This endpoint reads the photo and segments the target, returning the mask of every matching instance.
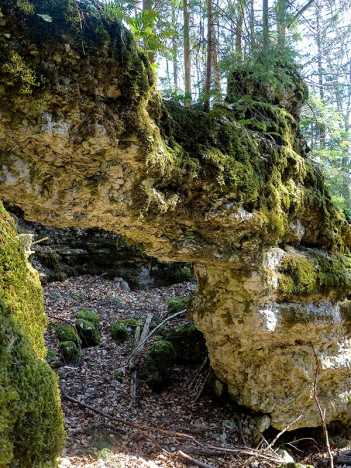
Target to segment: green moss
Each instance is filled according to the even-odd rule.
[[[119,320],[114,324],[113,324],[110,330],[112,338],[116,340],[125,341],[133,334],[136,327],[138,323],[137,320],[133,319],[121,319],[123,320]]]
[[[168,311],[168,315],[172,315],[185,309],[187,309],[187,307],[189,303],[190,298],[188,297],[180,298],[174,297],[168,299],[167,309]]]
[[[61,342],[68,341],[73,341],[75,344],[80,345],[81,341],[77,334],[76,330],[73,326],[64,324],[60,324],[55,327],[56,332],[58,337]]]
[[[81,308],[76,315],[77,320],[78,319],[83,319],[92,322],[96,328],[99,326],[100,319],[99,315],[87,309]]]
[[[142,366],[142,373],[150,387],[155,390],[159,390],[166,382],[175,363],[176,357],[176,353],[172,344],[161,339],[153,344],[145,357]]]
[[[89,347],[99,345],[101,342],[101,337],[97,327],[93,322],[80,318],[77,319],[75,324],[77,332],[82,342],[82,347]]]
[[[319,250],[311,249],[306,249],[306,256],[302,255],[287,255],[284,259],[280,271],[279,282],[281,291],[287,296],[305,296],[318,293],[329,294],[332,290],[334,295],[346,296],[351,289],[351,261],[348,257],[336,254],[328,253]]]
[[[54,350],[48,349],[47,353],[46,360],[51,367],[53,368],[57,368],[61,366],[61,363],[59,358]]]
[[[60,344],[60,349],[62,353],[63,358],[66,363],[80,364],[83,360],[83,357],[76,344],[72,341],[65,341]]]

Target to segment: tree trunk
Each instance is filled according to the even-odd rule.
[[[189,0],[183,0],[184,29],[184,58],[185,80],[185,106],[189,107],[191,103],[191,63],[190,40],[190,19],[189,4]]]
[[[263,36],[263,51],[265,52],[268,50],[269,46],[269,7],[268,0],[263,0],[263,11],[262,16]]]
[[[154,9],[154,0],[143,0],[143,11],[153,11]],[[148,51],[147,54],[148,58],[151,63],[155,63],[156,57],[156,53],[153,51]],[[148,50],[148,45],[147,38],[144,42],[145,49]],[[148,25],[153,29],[155,25],[154,24]]]
[[[243,33],[244,13],[244,7],[243,2],[239,0],[237,4],[238,14],[236,27],[235,42],[235,50],[238,62],[240,63],[242,60],[243,53],[242,52],[242,37]]]
[[[286,26],[287,4],[287,0],[278,0],[277,2],[276,9],[277,31],[277,36],[278,48],[282,49],[285,47],[286,39]]]
[[[212,0],[207,0],[207,57],[206,70],[205,93],[204,110],[209,112],[210,104],[211,81],[212,75],[212,66],[213,44],[213,31],[212,4]]]
[[[175,96],[179,95],[178,94],[178,50],[177,35],[173,33],[172,42],[172,49],[173,71],[173,87]],[[176,23],[176,11],[175,6],[172,2],[172,24],[175,29]]]

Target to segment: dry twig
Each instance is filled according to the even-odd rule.
[[[194,464],[202,468],[213,468],[213,466],[207,464],[201,461],[194,458],[180,450],[178,450],[177,454],[182,457],[182,458],[192,462]]]
[[[312,344],[311,345],[316,362],[316,366],[313,385],[313,397],[317,406],[320,415],[322,426],[324,436],[327,450],[329,458],[329,464],[330,468],[334,468],[334,462],[333,457],[330,446],[328,432],[326,423],[325,418],[325,411],[322,410],[317,394],[317,382],[318,376],[320,372],[320,363],[318,357],[314,348]]]

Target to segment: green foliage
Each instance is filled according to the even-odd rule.
[[[160,12],[153,10],[152,11],[146,10],[137,11],[136,8],[135,2],[130,2],[126,9],[125,1],[116,0],[105,3],[104,12],[110,20],[117,19],[123,21],[127,25],[134,37],[144,49],[147,54],[157,53],[171,57],[170,50],[166,45],[166,39],[174,35],[174,30],[167,28],[160,28],[163,19]]]
[[[189,303],[190,298],[188,297],[181,298],[175,297],[168,299],[167,309],[168,311],[168,315],[172,315],[185,309],[186,309]]]
[[[83,360],[83,357],[80,351],[75,342],[71,341],[65,341],[60,344],[60,349],[62,353],[64,361],[67,363],[77,364],[81,364]]]
[[[176,353],[172,344],[167,341],[161,340],[154,343],[149,350],[144,359],[141,370],[144,377],[145,377],[148,384],[152,389],[157,390],[161,389],[166,382],[175,363],[176,359]]]
[[[66,341],[73,341],[75,344],[80,345],[81,341],[77,334],[76,330],[73,326],[64,324],[60,324],[55,327],[56,332],[58,337],[61,342]]]

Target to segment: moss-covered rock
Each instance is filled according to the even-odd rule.
[[[22,244],[17,238],[13,221],[0,204],[0,376],[0,466],[50,466],[54,466],[56,458],[62,448],[64,439],[63,420],[56,376],[44,359],[46,354],[43,335],[46,322],[42,292],[38,275],[28,264]]]
[[[61,342],[68,341],[73,341],[76,345],[80,345],[81,341],[77,334],[76,330],[73,326],[65,324],[60,324],[55,327],[55,329],[58,337]]]
[[[65,363],[81,364],[83,360],[83,356],[80,351],[75,342],[71,341],[65,341],[61,343],[60,344],[60,349]]]
[[[154,390],[160,390],[166,383],[176,360],[176,353],[173,346],[170,342],[161,339],[153,344],[146,355],[143,362],[141,371],[149,386]]]
[[[171,298],[169,298],[168,301],[167,305],[168,315],[172,315],[179,312],[183,310],[186,310],[189,303],[190,298],[188,297],[181,298],[175,297]]]
[[[87,321],[92,322],[96,328],[98,328],[100,320],[100,319],[99,315],[87,309],[80,309],[76,315],[76,318],[79,319],[83,319]]]
[[[134,319],[121,319],[123,320],[119,320],[114,324],[113,324],[110,330],[112,338],[116,340],[123,341],[125,341],[129,339],[133,334],[137,325],[138,325],[138,321]]]
[[[82,342],[82,347],[87,347],[96,346],[101,343],[101,336],[98,329],[94,323],[88,320],[87,320],[81,318],[76,320],[75,325],[78,334]]]
[[[193,323],[187,323],[175,328],[168,330],[166,334],[166,340],[171,342],[176,352],[178,362],[195,363],[200,361],[204,358],[206,351],[206,346],[203,334],[197,329]]]
[[[46,357],[46,360],[51,367],[55,369],[55,368],[59,368],[62,364],[58,356],[54,350],[48,349]]]

